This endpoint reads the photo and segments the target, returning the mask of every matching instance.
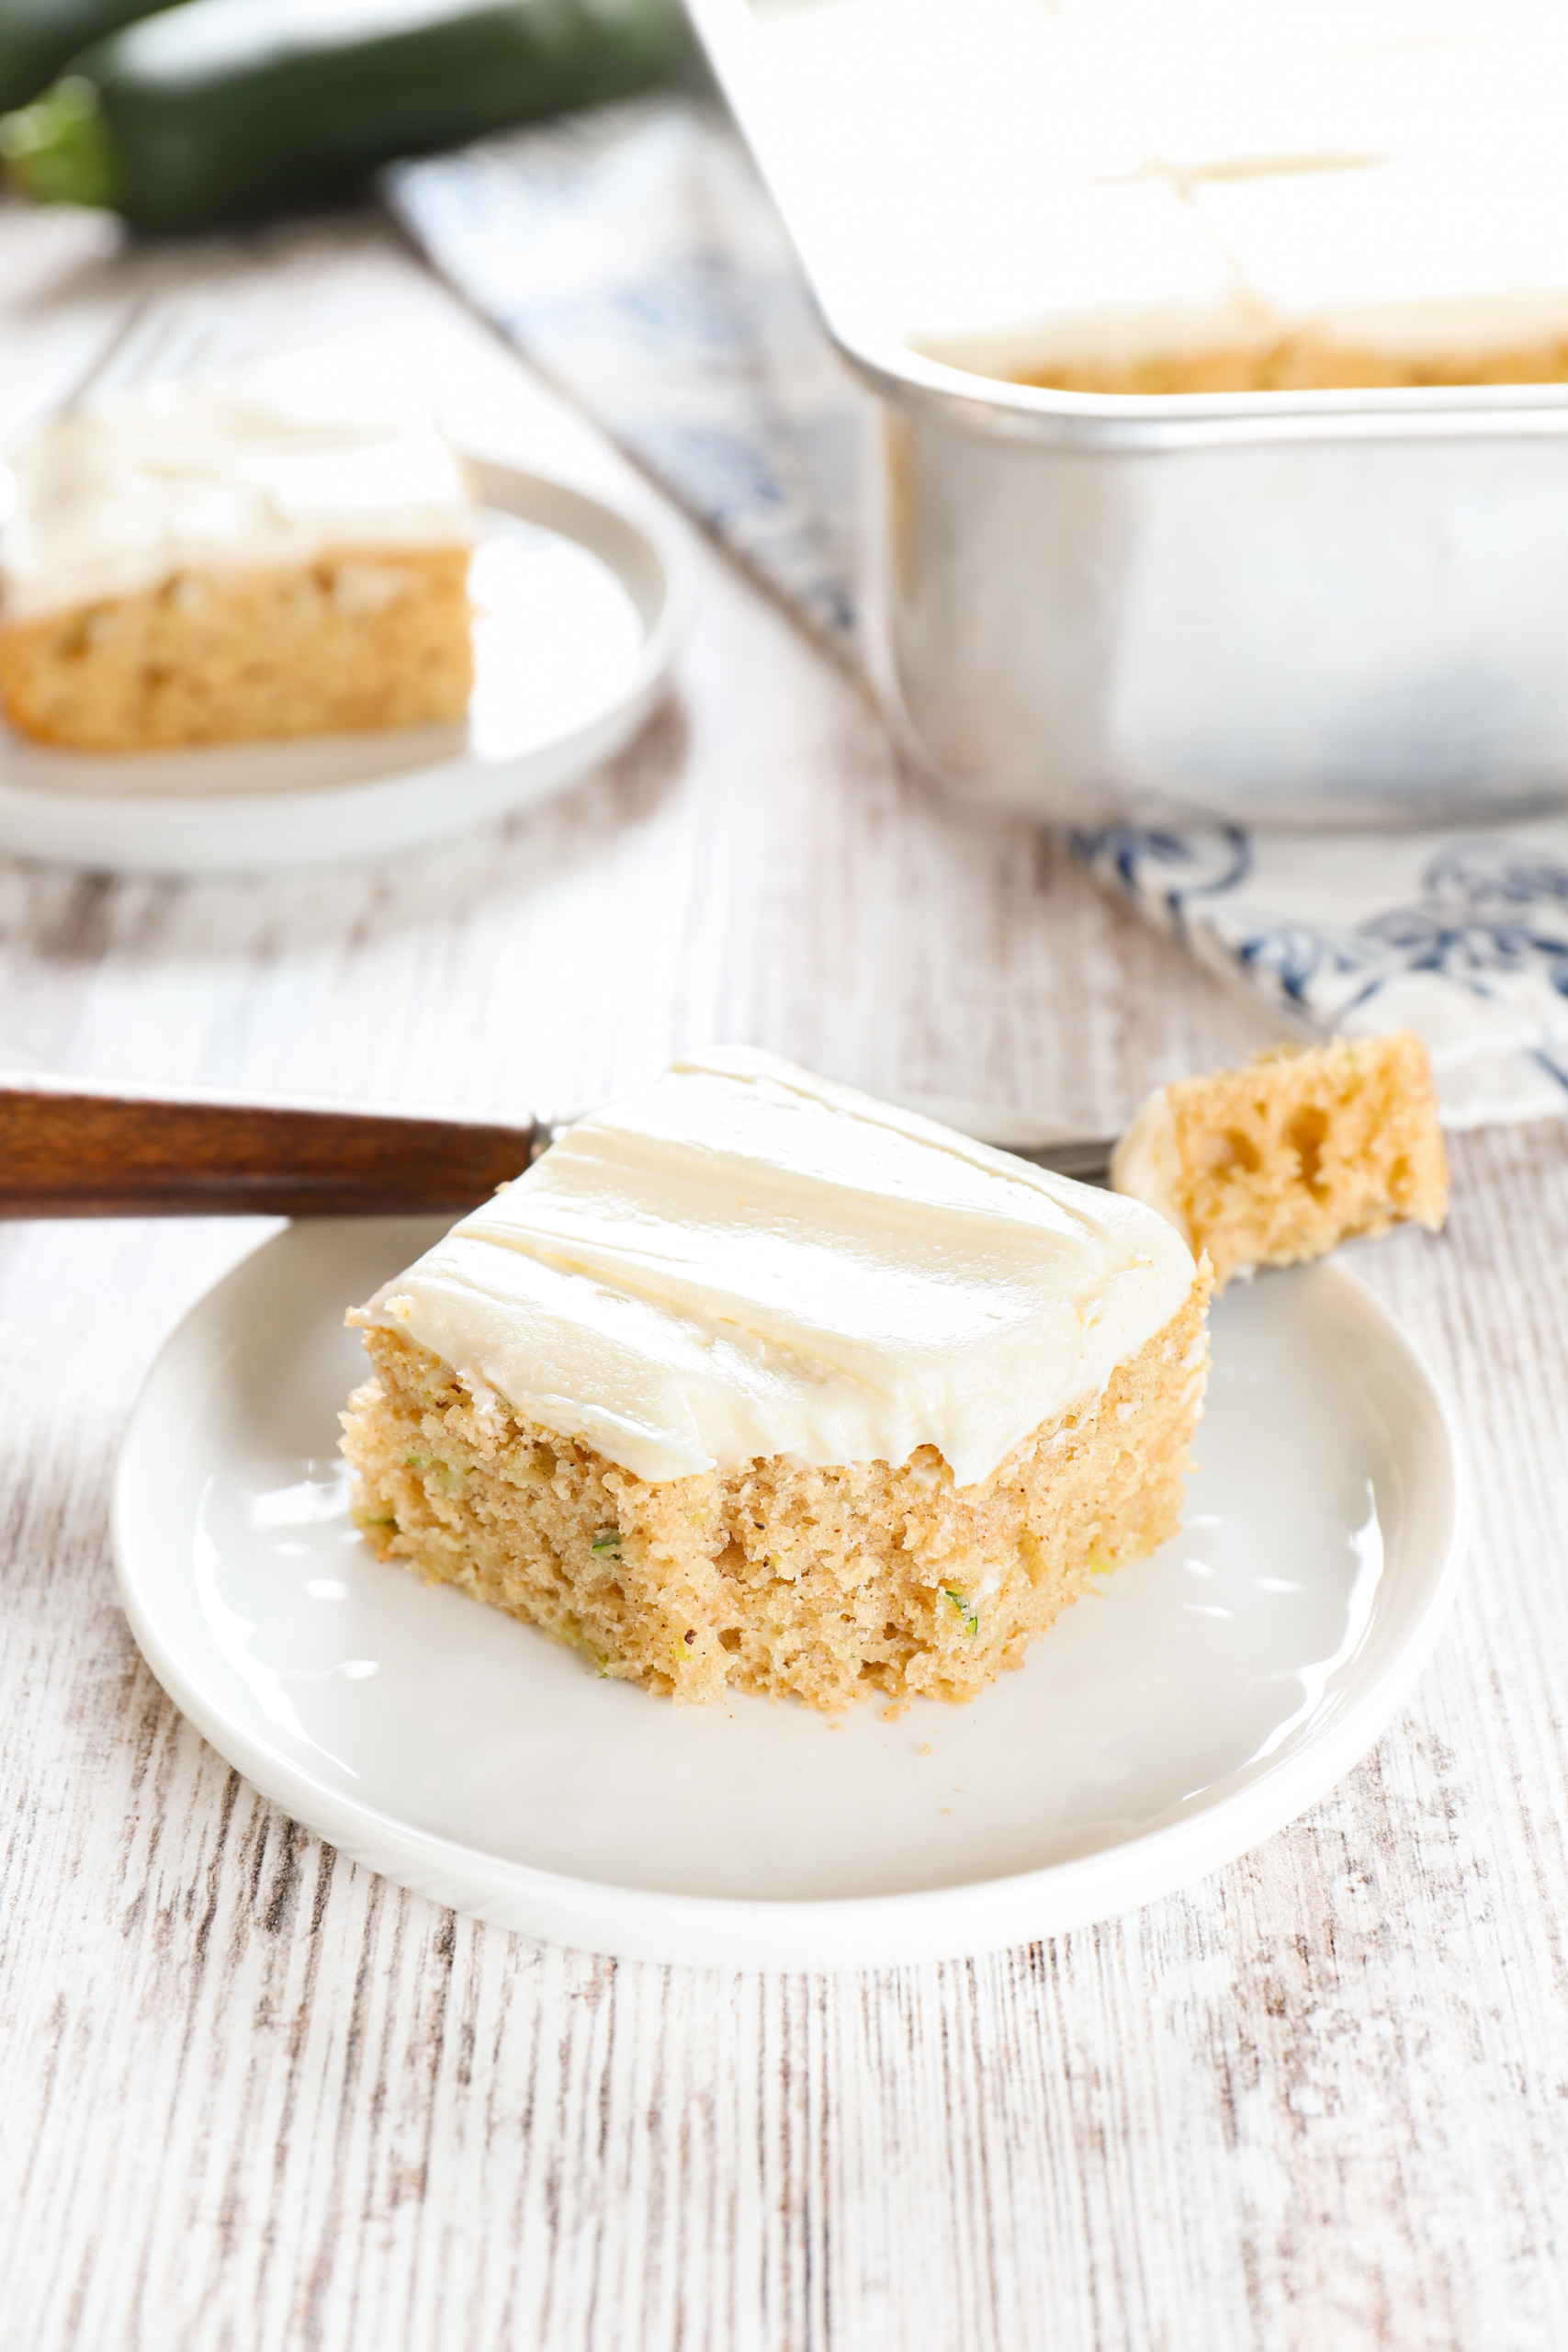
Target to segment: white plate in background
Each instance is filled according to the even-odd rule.
[[[684,1709],[612,1679],[520,1623],[376,1561],[348,1524],[335,1418],[365,1360],[342,1314],[427,1245],[440,1227],[429,1219],[301,1222],[266,1244],[201,1301],[161,1351],[132,1416],[116,1478],[115,1542],[121,1595],[142,1654],[169,1694],[222,1756],[269,1798],[355,1858],[440,1903],[530,1934],[624,1956],[708,1965],[829,1968],[914,1961],[1025,1940],[1128,1909],[1212,1871],[1291,1820],[1373,1745],[1427,1659],[1451,1595],[1460,1555],[1460,1456],[1440,1398],[1399,1329],[1348,1271],[1332,1263],[1235,1286],[1214,1309],[1214,1374],[1183,1533],[1156,1556],[1105,1578],[1031,1649],[1026,1665],[962,1709],[922,1701],[891,1724],[870,1705],[840,1721],[750,1698]]]
[[[0,850],[83,868],[191,875],[265,871],[391,855],[538,801],[624,747],[647,719],[663,691],[687,618],[690,594],[682,567],[637,524],[592,497],[509,466],[473,460],[481,525],[474,562],[476,685],[468,723],[130,754],[86,753],[35,744],[0,725]]]

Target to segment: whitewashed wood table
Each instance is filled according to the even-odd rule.
[[[1568,1137],[1541,1126],[1463,1141],[1449,1236],[1395,1238],[1361,1261],[1472,1418],[1480,1508],[1469,1583],[1417,1696],[1372,1758],[1308,1817],[1218,1876],[1124,1920],[993,1958],[843,1981],[703,1977],[547,1950],[441,1912],[344,1861],[254,1796],[177,1716],[136,1657],[111,1586],[106,1505],[112,1454],[140,1374],[185,1306],[267,1228],[258,1225],[34,1226],[0,1232],[5,1525],[0,1634],[0,2346],[42,2347],[549,2347],[1081,2352],[1560,2346],[1568,2341]],[[696,545],[703,607],[671,708],[616,766],[502,831],[399,864],[303,880],[175,885],[0,865],[0,1065],[453,1104],[501,1114],[590,1102],[708,1038],[751,1038],[869,1088],[963,1091],[1110,1127],[1153,1080],[1251,1048],[1258,1018],[1107,903],[1028,830],[960,825],[904,775],[858,694],[715,554]],[[0,209],[0,435],[63,397],[88,371],[180,340],[209,356],[372,328],[416,336],[469,441],[651,506],[654,494],[452,300],[371,215],[137,254],[99,221]]]

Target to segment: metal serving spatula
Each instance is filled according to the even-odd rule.
[[[383,1108],[345,1110],[306,1102],[264,1102],[215,1092],[161,1093],[73,1079],[0,1073],[0,1219],[156,1216],[462,1214],[532,1164],[570,1122],[539,1117],[513,1126]],[[1033,1164],[1089,1182],[1106,1182],[1112,1144],[1109,1139],[1067,1138],[1000,1146]]]

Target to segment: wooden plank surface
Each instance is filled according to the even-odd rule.
[[[1568,1141],[1549,1126],[1463,1141],[1449,1236],[1396,1238],[1359,1261],[1457,1396],[1473,1430],[1477,1503],[1472,1573],[1433,1666],[1381,1748],[1318,1808],[1235,1867],[1123,1920],[984,1961],[840,1980],[702,1976],[561,1953],[449,1916],[342,1860],[254,1795],[177,1716],[139,1661],[113,1595],[107,1532],[112,1453],[138,1381],[165,1332],[265,1225],[19,1226],[0,1232],[0,2346],[330,2347],[380,2352],[499,2346],[945,2352],[1251,2352],[1258,2346],[1532,2352],[1568,2341],[1568,1886],[1564,1718],[1568,1677]],[[900,772],[870,710],[766,603],[687,532],[703,600],[674,705],[615,767],[502,830],[398,863],[287,881],[114,881],[0,863],[0,1066],[446,1106],[502,1120],[592,1101],[703,1040],[747,1037],[873,1088],[966,1092],[1107,1127],[1156,1079],[1244,1052],[1267,1034],[1258,1017],[1108,905],[1027,829],[959,824]],[[110,349],[217,357],[368,331],[405,334],[438,373],[454,425],[474,444],[657,508],[651,492],[461,311],[371,217],[136,254],[96,221],[0,209],[0,435],[62,398]]]

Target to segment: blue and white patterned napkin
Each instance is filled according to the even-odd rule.
[[[1212,967],[1313,1031],[1360,1035],[1409,1025],[1428,1043],[1446,1124],[1459,1127],[1560,1114],[1568,1107],[1568,820],[1551,819],[1496,831],[1334,835],[1250,832],[1228,827],[1158,830],[1124,827],[1077,837],[1076,846],[1092,871]]]
[[[383,184],[392,209],[442,271],[687,507],[842,661],[856,661],[852,540],[864,399],[833,358],[775,215],[735,134],[716,110],[686,96],[656,96],[506,135],[459,153],[396,167]],[[1568,819],[1485,831],[1299,836],[1219,828],[1108,830],[1076,841],[1089,869],[1212,967],[1308,1030],[1363,1034],[1409,1024],[1431,1047],[1446,1120],[1458,1127],[1568,1111]]]

